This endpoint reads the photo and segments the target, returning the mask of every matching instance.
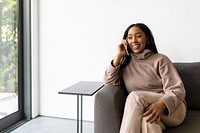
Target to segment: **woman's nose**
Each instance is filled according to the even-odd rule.
[[[132,42],[135,42],[133,43],[137,42],[137,38],[135,37],[133,37],[132,40]]]

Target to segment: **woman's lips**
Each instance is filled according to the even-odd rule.
[[[135,44],[130,46],[133,48],[131,49],[135,50],[139,49],[140,45],[139,44]]]

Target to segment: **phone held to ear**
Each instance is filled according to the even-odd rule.
[[[127,49],[128,45],[126,45],[128,44],[124,45],[125,49],[127,55],[129,55],[128,48]]]

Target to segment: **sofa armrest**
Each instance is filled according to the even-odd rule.
[[[95,96],[95,100],[94,119],[94,127],[95,133],[115,133],[119,132],[120,127],[124,109],[124,105],[126,100],[127,93],[124,87],[120,86],[106,85],[108,86],[104,86]]]

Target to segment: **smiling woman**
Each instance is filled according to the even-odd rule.
[[[181,79],[175,68],[172,63],[167,56],[157,52],[157,50],[151,30],[143,23],[136,23],[129,26],[125,32],[123,39],[127,39],[121,42],[118,46],[118,50],[116,55],[109,65],[105,72],[104,77],[104,85],[125,85],[126,89],[129,94],[125,104],[124,114],[122,120],[120,131],[120,133],[147,133],[151,132],[160,133],[168,126],[174,127],[181,124],[185,118],[186,112],[186,107],[184,103],[185,93],[185,89]],[[127,55],[125,46],[127,45],[129,49],[129,54]],[[129,62],[122,66],[127,57]],[[170,115],[171,115],[179,121],[175,121]]]

